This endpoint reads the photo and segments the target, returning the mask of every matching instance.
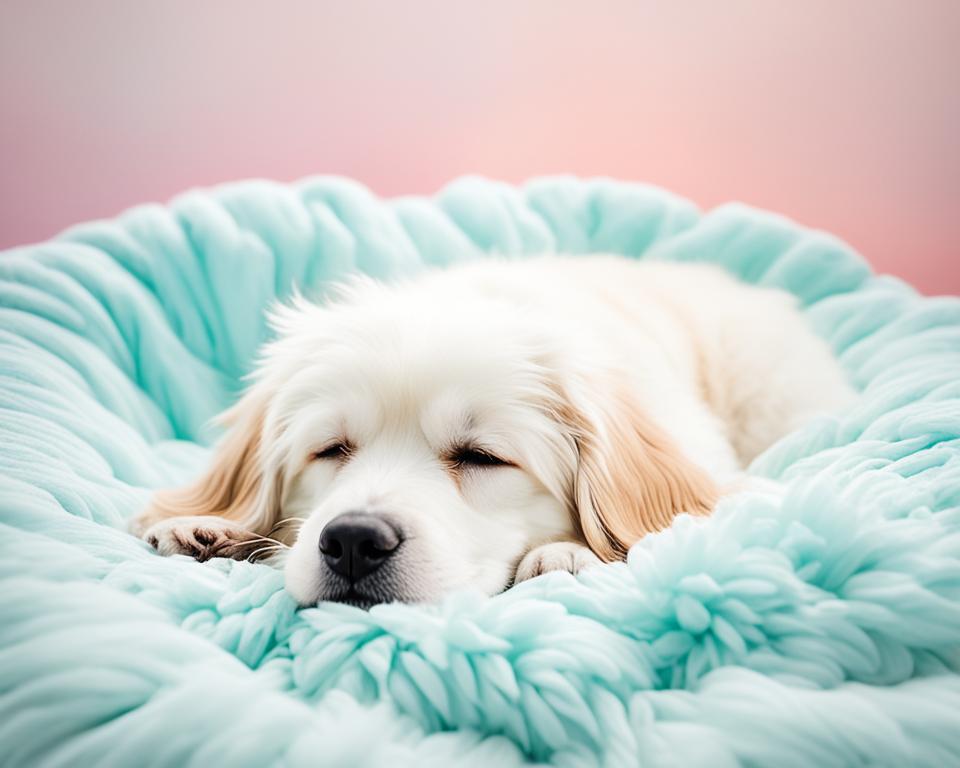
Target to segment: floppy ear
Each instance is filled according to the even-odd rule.
[[[151,506],[133,523],[141,532],[158,520],[179,516],[214,515],[235,521],[251,531],[267,532],[279,516],[280,477],[266,471],[263,453],[264,420],[268,395],[256,386],[231,408],[219,417],[218,421],[228,426],[228,432],[217,448],[211,465],[201,477],[185,488],[159,491],[154,495]]]
[[[606,561],[622,560],[631,545],[647,534],[668,527],[675,516],[681,513],[708,514],[718,498],[717,488],[707,473],[684,456],[666,433],[647,415],[626,386],[601,382],[590,382],[584,395],[590,402],[589,415],[574,405],[570,414],[579,456],[574,491],[574,501],[580,526],[588,544],[597,556]]]

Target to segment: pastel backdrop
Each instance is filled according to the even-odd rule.
[[[164,2],[5,0],[0,7],[0,248],[43,239],[80,220],[108,216],[139,202],[164,200],[189,187],[254,176],[288,180],[315,173],[349,174],[381,194],[430,193],[460,173],[480,173],[512,181],[554,172],[612,176],[661,184],[708,207],[734,199],[783,212],[805,224],[831,230],[860,249],[879,270],[901,275],[927,293],[960,293],[960,86],[960,3],[950,0],[806,0],[802,2],[679,0],[664,2],[528,0],[369,2],[248,2],[168,0]]]

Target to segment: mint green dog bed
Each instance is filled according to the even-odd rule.
[[[51,242],[0,254],[0,763],[6,766],[170,766],[577,765],[787,765],[960,765],[960,300],[922,298],[898,280],[873,276],[860,258],[834,238],[736,204],[703,214],[685,200],[640,184],[550,178],[518,188],[478,179],[458,180],[434,198],[382,201],[345,179],[319,178],[288,186],[257,182],[186,194],[167,207],[141,206],[112,221],[80,225]],[[151,489],[179,483],[200,471],[217,436],[207,422],[235,399],[265,333],[264,310],[296,285],[308,292],[357,269],[382,278],[493,253],[521,256],[550,250],[718,262],[741,278],[794,291],[864,396],[853,410],[789,435],[757,459],[750,471],[785,483],[784,497],[755,494],[725,504],[703,525],[678,524],[635,545],[627,563],[537,579],[495,598],[461,593],[434,607],[388,605],[366,612],[336,604],[298,611],[283,590],[281,573],[263,564],[161,557],[124,531],[125,521],[146,503]]]

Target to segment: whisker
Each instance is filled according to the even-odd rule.
[[[247,556],[246,560],[252,562],[254,558],[261,555],[261,553],[267,553],[272,554],[281,551],[286,547],[283,546],[270,545],[256,549]]]

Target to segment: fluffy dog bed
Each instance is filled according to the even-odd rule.
[[[544,178],[519,189],[478,179],[459,180],[433,199],[378,200],[354,182],[320,177],[294,185],[247,183],[181,196],[168,207],[141,206],[112,221],[82,225],[50,242],[0,255],[0,574],[0,761],[5,765],[508,765],[534,761],[563,765],[948,765],[960,755],[960,300],[922,298],[898,280],[873,276],[860,258],[836,239],[735,204],[701,215],[690,203],[651,187],[607,181]],[[687,520],[634,546],[628,563],[538,579],[493,599],[462,593],[438,607],[381,606],[367,612],[334,604],[298,611],[282,589],[282,573],[264,565],[161,557],[124,531],[125,520],[145,503],[152,488],[178,483],[199,472],[216,437],[206,422],[234,399],[265,331],[263,309],[297,285],[308,290],[357,268],[381,278],[491,253],[523,255],[551,250],[718,262],[748,281],[780,286],[796,293],[864,396],[853,411],[793,433],[760,456],[750,471],[784,482],[786,491],[736,497],[702,525]]]

